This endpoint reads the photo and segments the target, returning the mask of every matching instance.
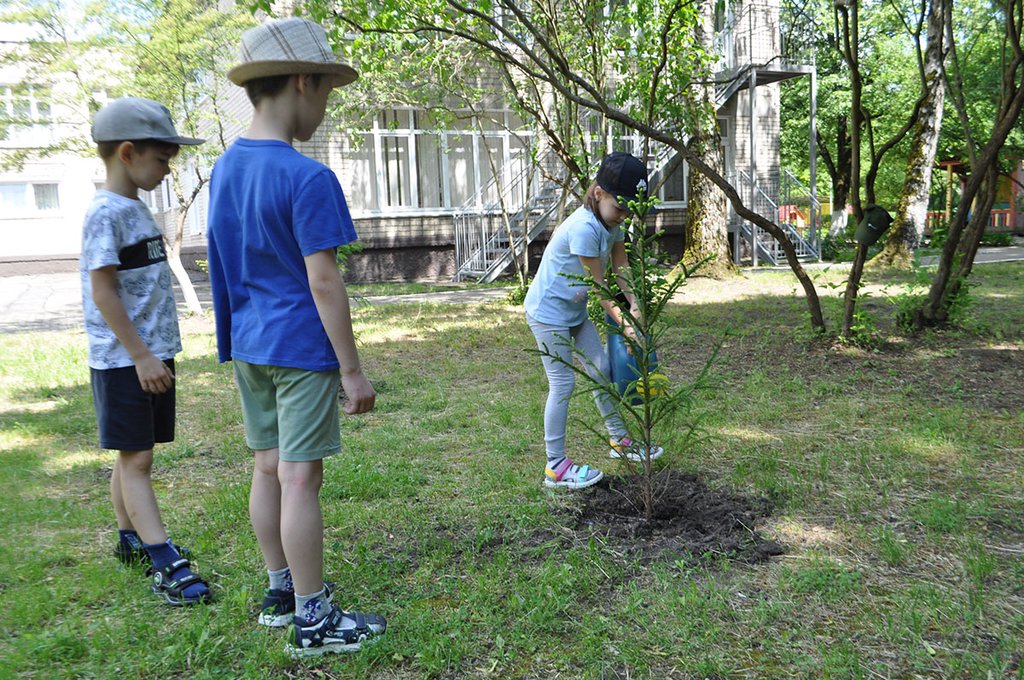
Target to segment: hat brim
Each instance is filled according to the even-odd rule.
[[[102,139],[92,135],[93,141],[97,143],[108,142],[139,141],[152,141],[170,144],[191,146],[205,143],[206,139],[201,139],[181,136],[163,137],[127,138],[123,135],[112,138],[103,137]]]
[[[612,196],[616,201],[616,202],[622,209],[629,210],[628,205],[628,201],[634,201],[638,198],[635,193],[631,195],[618,193],[615,189],[606,186],[599,182],[598,181],[598,186],[604,191]]]
[[[175,136],[177,137],[165,138],[153,138],[157,141],[181,145],[199,145],[205,143],[206,140],[181,136]]]
[[[237,65],[228,71],[227,76],[233,83],[240,86],[253,79],[266,77],[299,74],[324,74],[332,76],[332,89],[350,84],[358,78],[358,72],[347,64],[335,62],[331,63],[299,61],[293,60],[283,60],[281,61],[255,61]]]

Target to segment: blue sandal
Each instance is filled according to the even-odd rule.
[[[171,575],[181,568],[187,568],[191,565],[188,559],[180,558],[159,569],[151,568],[152,574],[152,592],[162,597],[170,606],[184,606],[193,604],[206,603],[212,601],[212,594],[206,581],[193,573],[179,579],[172,579]],[[187,596],[184,591],[189,587],[196,584],[201,584],[206,588],[197,595]]]

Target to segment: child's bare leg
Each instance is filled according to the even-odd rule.
[[[250,519],[268,570],[274,571],[288,566],[282,542],[281,521],[281,487],[278,475],[278,448],[254,451],[254,465],[249,503]]]
[[[115,460],[112,470],[110,485],[110,490],[113,508],[115,513],[118,528],[121,530],[133,530],[134,528],[125,505],[121,487],[121,475],[120,454]]]
[[[319,493],[323,478],[323,460],[304,462],[279,461],[278,466],[281,493],[280,534],[282,543],[297,594],[306,595],[316,593],[323,589],[323,522],[319,499]]]
[[[151,471],[153,460],[153,450],[143,451],[119,451],[114,474],[120,479],[120,496],[130,526],[136,530],[144,543],[149,544],[163,543],[167,541],[167,536],[157,504],[151,481]],[[117,501],[115,496],[115,512],[117,512]]]

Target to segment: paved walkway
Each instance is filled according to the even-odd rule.
[[[71,329],[82,327],[79,275],[76,271],[0,277],[0,333]],[[503,299],[509,290],[505,288],[487,288],[392,296],[356,297],[355,305],[376,305],[400,302],[409,304],[430,303],[475,304]],[[1024,246],[980,249],[975,262],[980,263],[1016,261],[1024,260]],[[209,309],[211,304],[209,285],[205,280],[196,283],[197,294],[205,309]],[[180,291],[176,291],[180,312],[185,312]],[[936,258],[922,258],[922,264],[931,265]],[[789,270],[788,266],[770,269]]]
[[[0,333],[65,330],[82,327],[81,292],[78,272],[61,272],[0,277]],[[353,305],[378,305],[398,302],[411,304],[430,303],[473,304],[504,299],[508,292],[507,288],[487,288],[392,296],[354,297]],[[211,309],[211,292],[207,281],[201,280],[195,283],[196,292],[204,309]],[[181,315],[187,312],[176,283],[175,292]]]
[[[1010,246],[1006,247],[979,248],[975,258],[974,264],[1024,261],[1024,246]],[[814,269],[831,268],[836,269],[853,266],[851,261],[837,263],[831,262],[812,262],[803,264],[805,269]],[[755,273],[761,271],[790,271],[791,269],[787,264],[773,266],[760,266],[756,268],[745,268],[746,271]],[[920,258],[920,266],[925,267],[937,266],[939,256],[926,256]]]

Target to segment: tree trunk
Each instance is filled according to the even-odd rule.
[[[184,226],[187,216],[187,209],[179,209],[176,219],[175,237],[173,242],[165,236],[168,264],[178,283],[182,293],[187,310],[192,314],[202,314],[202,307],[193,284],[181,260],[181,246],[183,238]]]
[[[949,284],[947,295],[950,300],[954,300],[972,270],[974,260],[982,238],[990,220],[990,215],[998,189],[999,172],[994,164],[986,170],[986,176],[980,191],[981,199],[975,201],[975,209],[957,251],[959,265]]]
[[[843,15],[843,56],[850,70],[851,90],[851,115],[850,135],[851,147],[850,184],[850,202],[853,208],[853,216],[858,223],[863,216],[860,194],[861,186],[861,133],[864,122],[862,103],[863,82],[859,68],[859,21],[858,0],[849,0],[848,5],[839,8]]]
[[[698,172],[688,174],[688,206],[683,263],[687,267],[705,260],[700,273],[715,278],[722,278],[736,274],[729,250],[726,197],[708,177]],[[711,74],[707,72],[702,80],[707,84],[693,87],[686,96],[694,102],[694,111],[708,111],[709,115],[699,116],[692,140],[692,148],[704,162],[719,173],[723,172],[721,142],[714,111],[714,93]],[[698,7],[699,18],[694,27],[697,42],[706,50],[714,50],[713,20],[715,9],[715,0],[699,0]]]
[[[868,247],[862,243],[858,243],[847,286],[844,296],[844,312],[840,335],[844,338],[849,338],[855,313],[857,296],[859,291],[860,281]]]
[[[682,262],[688,267],[710,256],[709,260],[702,265],[699,273],[719,279],[734,275],[737,272],[729,251],[726,216],[727,210],[725,195],[704,175],[694,172],[689,175],[689,193],[686,232],[685,230],[686,248]],[[720,169],[721,157],[714,152],[700,154],[703,159],[711,165]]]
[[[827,238],[833,241],[843,238],[846,234],[848,223],[847,205],[849,200],[851,181],[851,172],[852,152],[848,126],[848,120],[846,116],[842,116],[837,120],[836,141],[836,161],[832,181],[833,186],[832,195],[832,214],[830,227]]]
[[[926,302],[913,314],[913,325],[917,329],[944,323],[954,298],[950,293],[958,289],[963,281],[950,282],[955,259],[959,255],[958,273],[970,271],[977,248],[977,243],[972,243],[964,234],[969,214],[983,183],[988,183],[987,176],[995,173],[998,154],[1018,120],[1024,104],[1024,81],[1011,84],[1015,88],[1012,93],[1008,92],[1006,102],[1001,108],[990,138],[972,166],[972,173],[962,190],[959,206],[949,226],[947,239]],[[980,241],[982,231],[980,226],[987,222],[991,203],[985,203],[985,193],[981,202],[988,207],[983,211],[975,210],[972,216],[972,224],[966,231],[975,241]],[[1017,55],[1005,68],[1004,73],[1015,74],[1023,58]]]
[[[183,241],[184,229],[189,209],[193,206],[206,180],[197,173],[197,181],[187,199],[181,191],[182,183],[182,176],[176,171],[172,171],[172,179],[178,206],[175,222],[174,239],[169,238],[165,233],[164,238],[167,253],[168,263],[180,287],[189,314],[202,314],[202,307],[190,278],[181,260],[181,249]]]
[[[946,51],[944,47],[944,0],[931,0],[929,11],[923,87],[925,96],[911,143],[904,185],[897,207],[893,226],[883,250],[868,265],[873,267],[909,269],[913,262],[913,252],[919,245],[925,231],[933,168],[942,121],[945,87],[942,71]]]

